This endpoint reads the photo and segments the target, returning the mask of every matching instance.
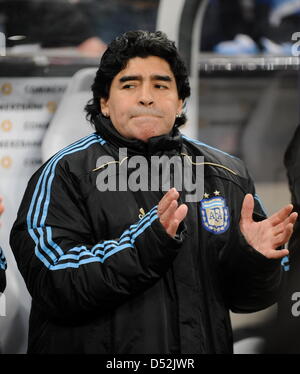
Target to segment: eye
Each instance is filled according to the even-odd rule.
[[[169,88],[165,85],[159,84],[155,84],[155,88],[161,89],[164,90],[162,89],[167,89]]]
[[[124,84],[126,85],[122,86],[122,89],[130,89],[135,87],[135,85],[133,84]]]

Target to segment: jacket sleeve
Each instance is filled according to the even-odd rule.
[[[255,312],[266,308],[275,303],[279,297],[282,271],[280,259],[269,259],[249,245],[239,229],[240,214],[244,195],[243,193],[239,202],[236,206],[236,211],[232,219],[230,239],[220,253],[221,275],[228,306],[233,312],[240,313],[244,313]],[[244,193],[253,193],[255,204],[253,218],[256,222],[267,218],[257,195],[250,176],[248,190]]]
[[[1,246],[0,249],[0,292],[2,292],[5,290],[6,286],[6,276],[5,271],[7,267],[7,263],[3,252]]]
[[[51,317],[66,320],[79,317],[84,313],[95,313],[113,308],[125,300],[150,287],[166,272],[179,251],[184,235],[185,228],[180,229],[178,235],[174,238],[170,237],[159,222],[156,205],[138,222],[131,225],[118,237],[108,238],[95,242],[88,213],[78,191],[78,186],[72,181],[66,170],[58,166],[52,180],[44,183],[41,171],[34,175],[29,183],[19,210],[17,218],[11,232],[10,243],[20,271],[30,293],[36,304]],[[51,183],[51,191],[47,191],[47,183]],[[100,232],[105,232],[105,228],[99,227]],[[103,227],[107,224],[103,218]]]

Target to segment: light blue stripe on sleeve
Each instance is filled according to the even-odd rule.
[[[91,145],[97,142],[103,144],[106,142],[95,134],[93,134],[67,147],[61,151],[56,154],[48,164],[43,171],[40,177],[34,192],[30,206],[27,216],[27,224],[29,233],[35,242],[37,247],[36,248],[36,253],[38,256],[40,252],[38,249],[39,244],[41,244],[41,248],[46,252],[49,257],[53,260],[57,259],[57,256],[46,246],[43,235],[43,225],[39,225],[37,229],[37,221],[40,214],[40,209],[41,203],[44,197],[43,196],[45,192],[44,188],[47,177],[52,167],[63,157],[68,154],[85,149]],[[38,203],[35,208],[35,213],[33,221],[33,225],[31,222],[32,218],[33,210],[41,183],[42,183],[42,189],[39,196]],[[63,252],[60,247],[56,244],[50,239],[50,243],[60,256]],[[49,227],[46,231],[48,241],[50,237],[51,239]],[[43,263],[45,259],[46,260],[43,255]]]
[[[87,263],[87,259],[80,259],[85,255],[90,257],[89,262],[93,261],[102,262],[111,255],[118,252],[123,249],[132,247],[136,238],[157,218],[157,208],[155,207],[149,212],[143,218],[139,223],[130,226],[130,229],[125,231],[122,235],[119,242],[111,240],[98,245],[89,250],[84,246],[71,248],[66,255],[59,246],[52,239],[52,231],[51,227],[44,227],[50,201],[51,187],[55,173],[55,169],[58,162],[64,156],[87,148],[92,144],[99,142],[104,145],[105,140],[99,140],[99,136],[92,135],[77,142],[61,151],[56,154],[43,171],[36,186],[27,216],[28,231],[36,244],[36,248],[35,252],[38,258],[50,269],[54,270],[69,267],[77,267],[82,264]],[[74,263],[58,264],[58,262],[65,259],[73,259],[78,261],[77,266],[74,266]],[[43,254],[44,252],[52,261],[52,265]],[[42,211],[42,215],[40,219],[40,224],[38,221]],[[46,239],[50,247],[49,249],[46,243]],[[99,253],[103,257],[96,257]],[[41,202],[45,199],[43,207]],[[44,238],[45,232],[46,228],[46,238]],[[58,256],[52,251],[55,250]],[[72,254],[70,251],[77,252]],[[32,217],[34,210],[34,217]],[[96,249],[95,253],[92,252]]]

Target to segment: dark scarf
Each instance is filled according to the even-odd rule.
[[[178,129],[178,128],[174,126],[170,133],[158,136],[152,137],[146,142],[136,139],[130,139],[126,138],[119,134],[113,125],[110,119],[106,118],[100,114],[97,116],[96,127],[97,133],[101,135],[107,142],[113,145],[118,148],[127,148],[129,154],[141,154],[145,156],[158,155],[166,154],[170,156],[180,153],[182,145],[182,135]]]

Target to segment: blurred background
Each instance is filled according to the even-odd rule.
[[[91,0],[15,1],[0,1],[0,193],[4,198],[6,209],[2,219],[0,238],[8,263],[6,292],[1,297],[5,307],[0,309],[0,352],[5,353],[25,353],[31,299],[19,273],[8,243],[9,233],[29,178],[38,167],[58,150],[94,130],[86,121],[82,108],[91,97],[90,88],[97,67],[107,44],[118,35],[131,29],[164,30],[171,39],[175,41],[188,66],[192,95],[186,106],[188,122],[182,130],[185,134],[244,159],[256,183],[257,191],[267,212],[271,214],[290,201],[290,196],[283,156],[299,122],[300,0]],[[247,315],[231,314],[237,353],[251,353],[252,347],[238,345],[243,331],[253,331],[267,320],[276,310],[276,305],[264,311]]]

